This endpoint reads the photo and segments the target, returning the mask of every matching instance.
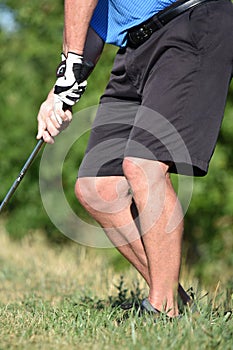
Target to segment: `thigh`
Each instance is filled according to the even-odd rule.
[[[117,101],[117,102],[102,103],[99,107],[91,132],[86,152],[79,170],[78,176],[81,177],[106,176],[116,175],[123,176],[122,165],[125,149],[138,107],[137,105],[123,101],[121,102]]]
[[[170,23],[154,36],[144,47],[150,54],[150,60],[147,65],[154,63],[148,75],[142,73],[142,79],[143,85],[140,86],[142,97],[142,104],[138,111],[125,154],[127,156],[136,156],[173,163],[171,171],[192,175],[202,175],[206,174],[210,160],[214,150],[222,120],[230,80],[232,75],[233,46],[229,44],[233,42],[233,15],[232,4],[227,0],[222,0],[202,5],[186,13]],[[152,53],[152,45],[154,45],[154,50]]]
[[[100,104],[93,124],[86,152],[78,173],[79,177],[108,176],[115,175],[123,176],[122,165],[123,157],[128,138],[131,131],[138,108],[141,101],[136,89],[132,84],[125,70],[125,49],[120,49],[116,56],[109,82],[100,100]]]

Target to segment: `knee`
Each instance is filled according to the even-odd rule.
[[[163,163],[151,160],[144,159],[138,158],[128,157],[123,160],[123,168],[124,174],[128,181],[130,185],[132,192],[134,198],[138,206],[144,206],[145,197],[150,198],[154,198],[160,196],[162,191],[164,192],[166,186],[168,166]]]
[[[140,188],[154,185],[157,186],[161,183],[165,183],[168,173],[167,175],[168,166],[162,162],[151,160],[139,158],[131,157],[126,157],[123,162],[123,171],[125,176],[129,182],[132,188]]]
[[[112,213],[118,211],[119,211],[123,208],[130,202],[131,198],[129,198],[129,187],[127,181],[122,177],[112,177],[108,178],[104,177],[100,177],[98,178],[80,178],[76,181],[75,190],[75,194],[80,203],[85,207],[85,209],[91,213],[98,212]]]
[[[100,208],[100,198],[98,194],[97,193],[97,188],[95,182],[95,178],[80,178],[76,180],[75,189],[75,194],[78,200],[81,204],[88,212],[92,212],[94,209],[96,210]],[[102,182],[98,183],[98,191],[102,191],[101,190]]]
[[[77,179],[75,186],[75,193],[76,197],[81,204],[85,207],[87,207],[87,205],[90,200],[91,193],[89,192],[90,186],[88,186],[88,181],[84,181],[84,180],[82,177],[81,179]]]
[[[143,173],[140,168],[137,164],[138,163],[131,158],[127,157],[128,158],[124,158],[122,166],[124,175],[126,177],[130,184],[136,182],[142,177]]]

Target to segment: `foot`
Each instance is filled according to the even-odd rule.
[[[165,312],[162,312],[155,308],[153,306],[146,297],[142,302],[141,305],[141,309],[143,313],[145,312],[150,314],[154,316],[155,318],[162,317],[160,316],[165,317],[166,320],[171,321],[175,319],[179,319],[181,317],[180,315],[172,317],[168,316]]]

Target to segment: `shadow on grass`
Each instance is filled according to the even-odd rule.
[[[207,292],[203,294],[199,291],[195,291],[192,287],[187,290],[192,302],[190,308],[184,305],[181,300],[178,300],[180,315],[188,314],[195,317],[202,315],[205,319],[209,319],[211,321],[215,319],[222,318],[226,321],[230,320],[232,318],[233,310],[233,283],[229,283],[224,292],[220,293],[217,286],[214,296],[210,297]],[[139,284],[136,285],[134,290],[128,289],[125,285],[123,275],[121,277],[118,285],[115,285],[118,293],[114,296],[110,295],[105,300],[101,299],[95,299],[88,296],[81,297],[80,302],[74,306],[82,306],[91,309],[102,311],[108,309],[115,309],[116,311],[122,311],[121,315],[118,321],[119,323],[131,317],[141,317],[143,314],[141,303],[144,298],[143,291],[139,288]]]

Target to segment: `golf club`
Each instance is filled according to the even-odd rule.
[[[0,213],[1,213],[11,198],[22,180],[30,166],[39,152],[42,147],[44,143],[44,139],[40,139],[37,143],[27,160],[24,165],[14,182],[1,203],[0,208]]]
[[[6,206],[9,201],[19,185],[26,173],[32,163],[42,147],[44,143],[44,139],[40,139],[37,143],[35,147],[30,155],[27,160],[17,177],[1,203],[0,208],[0,214]],[[85,62],[84,68],[82,72],[82,73],[85,77],[89,76],[89,75],[92,70],[94,66],[94,64],[93,63],[88,61],[89,62]],[[64,103],[63,104],[63,110],[70,109],[70,106],[69,106]]]
[[[44,143],[44,139],[40,139],[37,143],[35,147],[30,155],[27,160],[17,177],[3,200],[0,205],[0,213],[2,212],[13,195],[26,173],[30,166],[42,147]],[[92,60],[95,56],[95,58],[94,62],[102,50],[103,49],[103,45],[102,38],[101,40],[98,36],[98,42],[96,39],[97,34],[94,34],[94,31],[91,31],[89,35],[90,36],[90,47],[85,48],[86,53],[87,51],[87,56],[91,57]],[[88,60],[84,60],[84,63],[82,68],[81,75],[83,79],[87,79],[94,68],[95,64],[90,59]],[[63,110],[70,109],[70,106],[69,106],[64,103],[63,106]],[[95,45],[93,48],[92,45],[94,43],[95,40]],[[89,54],[92,52],[92,55]]]

